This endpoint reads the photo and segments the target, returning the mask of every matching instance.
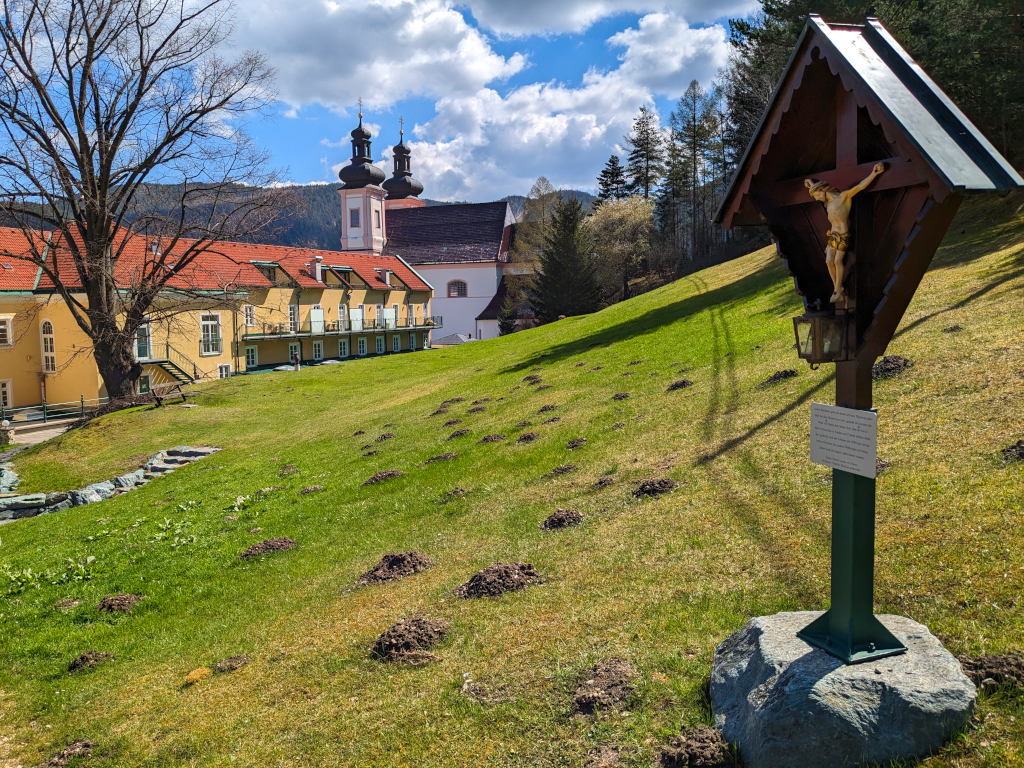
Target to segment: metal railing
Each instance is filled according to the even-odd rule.
[[[46,423],[52,420],[73,417],[84,417],[88,412],[98,409],[109,402],[109,398],[85,399],[83,394],[78,401],[72,401],[57,403],[49,403],[44,399],[40,405],[9,408],[0,403],[0,421],[9,420],[14,427],[39,422]]]
[[[358,320],[324,321],[322,330],[314,331],[310,322],[301,323],[297,330],[292,330],[290,323],[263,323],[261,329],[247,328],[243,334],[244,339],[264,338],[336,335],[382,330],[398,331],[403,330],[436,329],[443,326],[443,316],[432,316],[425,318],[375,318]]]

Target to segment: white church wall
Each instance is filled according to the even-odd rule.
[[[462,333],[477,339],[477,327],[476,318],[486,307],[496,293],[501,274],[501,265],[495,262],[479,263],[414,265],[415,270],[433,287],[432,314],[443,316],[443,335]],[[449,284],[457,279],[467,284],[466,297],[449,298]]]

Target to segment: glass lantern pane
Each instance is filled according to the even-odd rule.
[[[822,325],[823,340],[822,351],[824,358],[840,357],[842,355],[844,323],[839,318],[822,318]]]
[[[808,357],[812,355],[814,350],[814,344],[813,323],[809,319],[808,321],[798,321],[796,325],[798,348],[798,352],[801,357]]]

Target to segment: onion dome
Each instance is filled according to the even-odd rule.
[[[393,148],[394,160],[394,172],[392,177],[383,183],[383,187],[387,194],[387,198],[392,200],[416,197],[423,192],[424,188],[420,182],[412,178],[410,158],[411,152],[408,146],[404,144],[404,129],[400,133],[400,143]]]
[[[362,124],[362,114],[360,110],[358,127],[351,132],[353,153],[351,163],[339,170],[339,178],[344,184],[344,189],[354,189],[361,188],[371,185],[380,185],[386,177],[384,171],[373,164],[371,150],[371,134]]]

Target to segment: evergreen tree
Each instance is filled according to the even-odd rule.
[[[582,205],[576,198],[557,202],[539,259],[539,268],[531,301],[537,318],[543,322],[555,321],[560,315],[570,316],[595,312],[599,307],[601,292],[593,256],[594,244]]]
[[[513,333],[517,330],[517,307],[511,295],[506,294],[502,305],[498,315],[498,327],[499,335],[503,336]]]
[[[599,192],[598,197],[598,203],[610,200],[620,200],[627,197],[627,184],[625,171],[617,155],[612,155],[598,177]]]
[[[657,116],[642,105],[639,115],[634,120],[631,133],[623,138],[630,149],[626,168],[629,190],[632,194],[642,194],[646,200],[650,197],[664,173],[665,152],[664,138],[660,129]]]

